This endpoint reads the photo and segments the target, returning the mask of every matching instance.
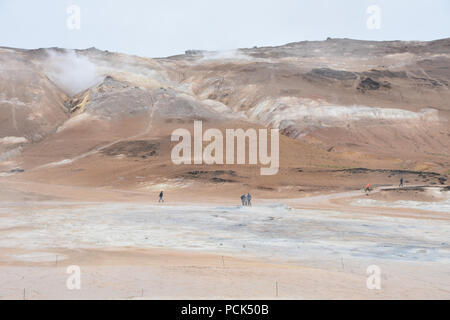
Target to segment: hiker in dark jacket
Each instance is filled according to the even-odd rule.
[[[251,201],[252,197],[249,192],[246,197],[247,206],[252,206]]]
[[[246,206],[246,195],[244,194],[242,195],[241,196],[242,206]]]
[[[163,195],[163,191],[161,191],[159,195],[159,199],[158,203],[163,202],[164,202]]]

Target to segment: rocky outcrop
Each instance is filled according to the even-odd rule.
[[[389,82],[385,81],[382,82],[376,81],[369,77],[364,77],[360,82],[357,88],[357,90],[362,92],[363,93],[367,92],[365,91],[384,89],[389,89],[391,88],[391,84]]]
[[[307,74],[313,77],[327,78],[329,79],[340,80],[355,80],[357,77],[356,73],[339,70],[336,70],[328,68],[316,68]]]

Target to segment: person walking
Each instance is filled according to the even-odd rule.
[[[163,202],[164,204],[164,200],[163,197],[164,195],[162,190],[159,194],[159,198],[158,203],[159,203]]]
[[[252,197],[249,192],[246,197],[247,206],[252,206],[251,202],[252,198]]]
[[[239,198],[241,198],[242,206],[246,206],[246,195],[244,194]]]
[[[399,187],[403,187],[403,176],[400,180],[400,182]]]
[[[367,196],[368,194],[371,190],[370,188],[370,184],[367,184],[364,190],[366,192]]]

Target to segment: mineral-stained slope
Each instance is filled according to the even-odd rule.
[[[0,169],[2,175],[58,183],[122,187],[146,189],[150,183],[167,180],[165,185],[206,187],[210,184],[233,188],[236,183],[269,192],[300,185],[327,186],[357,185],[368,180],[368,174],[373,174],[372,180],[382,183],[397,180],[393,170],[402,170],[416,180],[421,171],[436,172],[436,183],[446,182],[450,162],[450,39],[427,42],[376,42],[345,39],[329,39],[321,42],[299,42],[277,47],[242,49],[226,52],[209,52],[190,50],[179,56],[155,59],[137,57],[91,49],[73,51],[58,49],[27,50],[0,48]],[[247,166],[174,166],[170,158],[171,146],[170,135],[177,127],[192,130],[194,120],[202,120],[205,128],[279,128],[281,133],[280,148],[280,173],[275,177],[265,178],[258,175],[259,169]],[[356,171],[349,175],[337,170],[369,167],[372,171]]]
[[[42,140],[54,131],[56,127],[68,118],[64,105],[67,96],[56,87],[44,73],[40,72],[38,67],[28,59],[28,52],[19,50],[7,49],[0,48],[0,161],[4,161],[16,155],[20,154],[21,146],[27,143],[35,143]]]

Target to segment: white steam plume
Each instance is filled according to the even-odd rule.
[[[50,80],[54,82],[57,86],[67,94],[73,96],[95,85],[101,81],[102,77],[98,74],[96,65],[90,61],[87,57],[78,55],[74,50],[66,50],[62,52],[49,49],[47,50],[48,58],[46,65],[46,73]]]
[[[236,49],[232,49],[234,50],[217,51],[213,52],[204,52],[201,61],[223,60],[244,60],[248,61],[250,60],[254,60],[253,58]]]

